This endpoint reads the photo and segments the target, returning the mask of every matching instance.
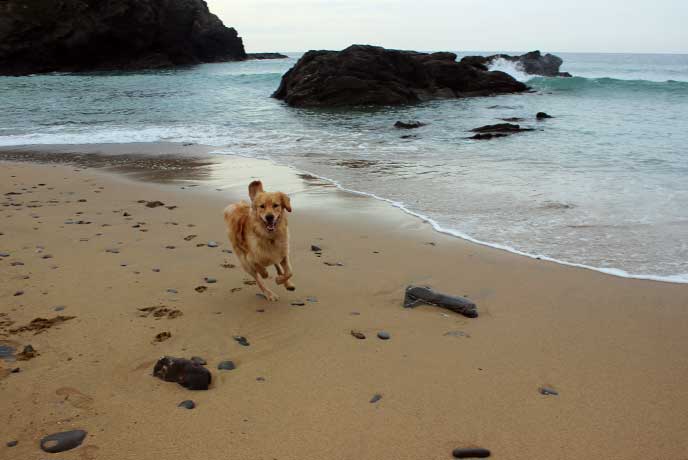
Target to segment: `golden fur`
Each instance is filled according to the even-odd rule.
[[[267,267],[274,265],[277,271],[276,282],[279,285],[283,284],[288,291],[296,289],[290,280],[293,275],[289,257],[289,237],[287,213],[292,211],[289,197],[281,192],[264,192],[261,181],[253,181],[249,186],[250,204],[243,201],[229,205],[224,211],[224,218],[227,225],[229,239],[236,254],[244,270],[252,276],[267,299],[271,301],[276,301],[280,298],[266,287],[261,278],[269,278]]]

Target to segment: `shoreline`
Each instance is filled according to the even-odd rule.
[[[119,167],[108,163],[107,157],[122,156],[125,161],[141,160],[140,154],[144,156],[142,169],[156,166],[144,157],[160,158],[170,162],[175,159],[182,159],[189,162],[189,166],[183,170],[187,173],[210,164],[228,161],[227,157],[236,157],[259,162],[265,161],[274,166],[291,169],[296,176],[304,175],[327,182],[343,192],[368,197],[387,204],[410,216],[430,224],[436,232],[458,238],[467,242],[533,259],[551,262],[559,265],[584,269],[616,277],[676,284],[688,284],[688,274],[664,275],[630,273],[620,268],[597,267],[583,263],[570,262],[545,255],[525,252],[511,246],[482,240],[458,230],[444,227],[436,221],[420,212],[412,210],[403,203],[370,193],[345,187],[339,181],[285,164],[268,157],[254,157],[233,153],[220,152],[222,147],[200,144],[189,144],[174,142],[138,142],[134,143],[100,144],[36,144],[16,146],[0,146],[0,162],[9,152],[11,161],[15,160],[42,163],[41,157],[47,152],[59,161],[80,159],[84,155],[94,155],[85,165],[93,167],[102,161],[101,166],[116,172],[135,176],[135,168]],[[164,183],[160,176],[152,179]],[[143,172],[139,179],[145,179],[145,172]],[[223,178],[216,176],[215,181]]]
[[[90,432],[85,444],[64,458],[224,458],[229,450],[237,458],[319,459],[324,458],[450,458],[453,447],[489,447],[495,458],[556,460],[586,457],[593,445],[599,458],[680,458],[688,453],[684,434],[688,427],[684,330],[688,327],[688,286],[623,278],[499,251],[434,231],[431,225],[377,200],[346,193],[321,180],[295,175],[292,169],[237,157],[201,166],[201,179],[184,180],[185,167],[169,171],[162,162],[147,178],[78,166],[3,162],[1,192],[10,206],[2,208],[0,250],[11,254],[0,262],[0,294],[6,301],[2,318],[21,326],[36,317],[55,317],[54,305],[65,305],[64,314],[77,317],[37,334],[19,332],[0,337],[17,348],[31,343],[41,355],[27,362],[0,362],[0,389],[13,397],[0,400],[6,423],[0,429],[0,441],[20,440],[18,447],[0,449],[9,458],[38,458],[37,439],[53,432],[79,427]],[[247,183],[260,176],[267,189],[293,193],[290,223],[296,292],[277,289],[281,302],[269,303],[258,297],[229,253],[220,212],[229,201],[245,197]],[[161,355],[205,357],[214,379],[208,392],[192,392],[150,376],[154,361]],[[448,294],[465,295],[478,304],[479,318],[468,319],[434,307],[401,308],[402,295],[407,284],[426,284]],[[139,308],[157,305],[180,310],[184,315],[171,319],[142,318]],[[238,365],[234,371],[218,372],[217,363],[229,358]],[[192,412],[176,408],[179,401],[192,398],[198,405]],[[162,200],[167,206],[150,209],[137,201]],[[251,347],[236,346],[232,335],[248,337]],[[552,386],[560,396],[542,396],[539,386]],[[172,337],[160,343],[152,339],[163,330]],[[324,248],[320,258],[309,249],[312,243]],[[392,334],[386,342],[375,337],[382,329]],[[360,341],[350,335],[353,328],[368,336]],[[206,276],[217,277],[217,283],[203,283]],[[217,250],[201,243],[218,241]],[[19,374],[4,372],[19,364]],[[90,224],[65,225],[78,219]],[[375,393],[383,399],[369,402]]]

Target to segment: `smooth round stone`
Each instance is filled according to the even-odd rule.
[[[214,278],[210,277],[205,277],[204,279],[206,283],[212,284],[217,282],[218,281]]]
[[[375,393],[369,402],[371,403],[375,403],[381,400],[382,399],[382,395],[380,394],[376,394]]]
[[[219,363],[218,365],[218,369],[221,370],[234,370],[236,367],[233,361],[229,360],[228,361],[224,361]]]
[[[49,435],[43,438],[40,442],[41,449],[50,453],[57,453],[66,451],[72,449],[81,445],[87,434],[87,432],[83,430],[74,430],[70,431],[62,432]]]
[[[490,457],[491,454],[489,450],[481,448],[457,448],[453,450],[452,455],[456,458],[485,458]]]
[[[207,243],[207,246],[213,248],[217,247],[219,246],[217,242],[211,241]]]
[[[196,406],[194,401],[190,400],[186,400],[179,403],[178,407],[181,407],[187,409],[194,409]]]
[[[18,445],[18,441],[14,440],[6,443],[6,446],[9,447],[14,447]]]
[[[381,331],[377,333],[378,338],[379,338],[383,340],[387,340],[391,338],[391,336],[388,332],[384,331]]]

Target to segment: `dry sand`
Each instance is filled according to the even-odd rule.
[[[688,286],[620,278],[509,254],[436,233],[427,224],[375,200],[341,192],[323,183],[262,161],[234,158],[223,161],[202,161],[192,182],[161,172],[165,184],[143,182],[102,170],[11,162],[0,163],[0,251],[11,255],[0,258],[0,343],[18,348],[30,343],[40,354],[29,361],[0,362],[0,458],[5,459],[251,459],[450,459],[453,447],[486,446],[497,459],[688,459]],[[295,213],[290,216],[295,292],[275,287],[282,300],[271,304],[258,296],[228,249],[221,211],[228,202],[244,197],[247,182],[261,176],[267,188],[290,192]],[[161,355],[205,357],[214,379],[210,390],[193,392],[150,376],[154,363]],[[467,296],[477,302],[480,316],[473,320],[430,306],[406,309],[400,306],[406,284],[427,284],[445,292]],[[37,443],[44,435],[77,427],[89,431],[83,446],[59,455],[43,454]],[[10,332],[38,318],[50,319],[60,315],[76,317],[44,329]],[[183,312],[175,318],[143,317],[138,308],[162,306]],[[237,364],[235,371],[217,371],[217,363],[230,358]],[[542,396],[537,390],[544,384],[558,390],[559,396]],[[176,407],[187,398],[197,402],[193,411]],[[165,202],[166,207],[148,208],[138,200]],[[231,337],[245,335],[251,346],[242,348]],[[153,340],[159,332],[170,332],[172,337],[159,343]],[[368,336],[362,341],[349,335],[354,328]],[[386,342],[375,337],[381,329],[392,335]],[[320,258],[309,249],[312,243],[323,248]],[[205,284],[204,277],[216,277],[217,283]],[[383,396],[377,403],[369,402],[375,393]]]

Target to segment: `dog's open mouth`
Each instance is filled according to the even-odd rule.
[[[273,220],[272,222],[265,222],[266,230],[269,232],[274,232],[276,229],[277,224],[277,220]]]

